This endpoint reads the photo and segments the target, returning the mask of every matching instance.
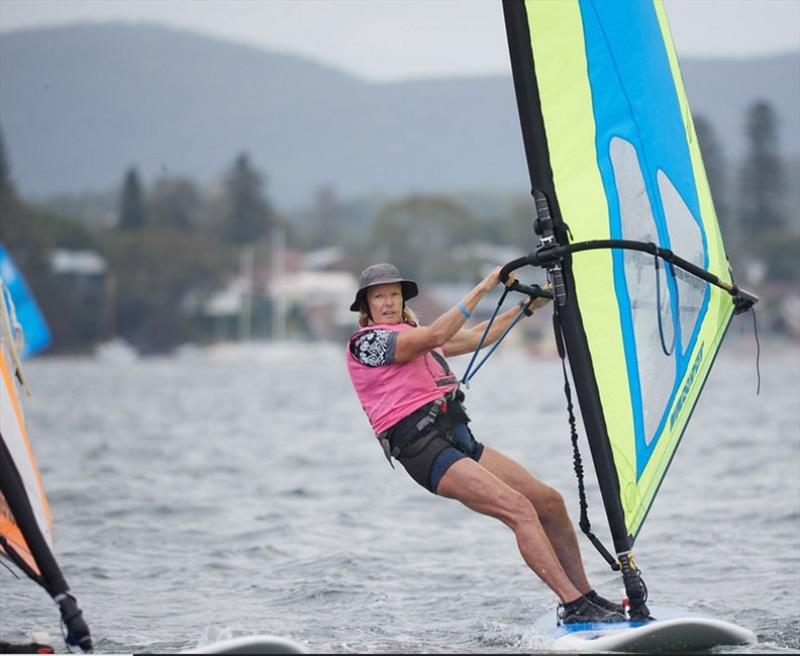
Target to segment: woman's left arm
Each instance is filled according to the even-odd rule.
[[[445,356],[456,356],[473,352],[478,347],[481,338],[486,328],[488,321],[484,321],[469,328],[462,328],[444,344],[443,349]],[[520,311],[521,306],[518,302],[511,308],[497,315],[482,345],[484,347],[494,343],[503,333]],[[525,306],[531,310],[544,306],[550,299],[540,297],[526,302]]]

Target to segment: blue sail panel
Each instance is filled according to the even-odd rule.
[[[725,285],[732,279],[663,5],[659,0],[528,0],[522,5],[507,2],[507,25],[517,99],[532,184],[546,198],[562,243],[616,240],[651,244],[670,251]],[[610,248],[575,253],[563,261],[566,295],[560,318],[590,446],[615,544],[623,552],[633,544],[683,435],[734,310],[729,292],[635,249]]]
[[[9,295],[15,311],[17,320],[22,329],[24,336],[24,343],[21,353],[21,357],[25,358],[36,354],[46,349],[51,343],[51,334],[48,325],[21,272],[14,262],[10,254],[4,246],[0,243],[0,278],[3,282],[5,290]],[[9,308],[12,306],[5,297],[3,300]]]

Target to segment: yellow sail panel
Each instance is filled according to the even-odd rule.
[[[528,0],[526,4],[543,117],[546,129],[548,150],[561,213],[570,229],[573,242],[611,238],[610,225],[606,219],[609,213],[606,195],[597,161],[595,141],[597,133],[584,39],[581,9],[578,2],[558,0],[548,1]],[[576,288],[582,315],[590,317],[605,317],[604,321],[592,321],[586,332],[595,365],[611,380],[627,381],[619,315],[615,297],[607,292],[614,287],[612,251],[596,250],[573,258],[574,273],[581,284]],[[630,401],[609,386],[599,387],[606,421],[614,425],[617,438],[612,444],[614,459],[622,478],[629,478],[635,469],[633,453],[623,445],[633,444],[633,421]]]
[[[527,0],[524,5],[533,67],[526,75],[519,45],[512,46],[512,57],[532,182],[547,193],[556,223],[569,227],[570,241],[619,240],[654,243],[728,283],[730,274],[662,2],[646,0]],[[596,467],[613,472],[609,477],[598,473],[612,529],[619,514],[631,542],[639,531],[680,440],[732,314],[733,301],[726,292],[663,262],[656,268],[653,256],[635,251],[611,248],[577,253],[564,263],[570,297],[563,319],[572,326],[567,344],[579,395]],[[525,101],[524,75],[533,80],[535,102]],[[614,531],[617,544],[624,544],[619,531]],[[537,126],[526,133],[527,121]]]

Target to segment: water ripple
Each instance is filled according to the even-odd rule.
[[[350,387],[339,347],[309,347],[264,350],[252,358],[238,361],[231,351],[194,359],[156,359],[121,368],[79,359],[34,359],[27,369],[36,394],[26,402],[29,428],[52,508],[57,555],[95,633],[98,652],[178,651],[227,634],[276,633],[298,640],[315,652],[356,653],[540,652],[549,649],[548,639],[534,628],[534,619],[555,609],[555,598],[522,563],[510,531],[498,522],[475,515],[456,502],[435,498],[386,464]],[[734,621],[759,633],[760,645],[735,652],[800,650],[800,469],[798,352],[766,348],[762,360],[763,396],[743,394],[740,386],[753,364],[723,350],[636,546],[652,599]],[[577,515],[577,497],[558,361],[499,351],[469,392],[469,408],[479,437],[516,458],[563,493],[573,517]],[[34,627],[60,636],[56,614],[40,589],[0,569],[0,613],[3,639],[23,638]],[[616,595],[621,584],[584,539],[580,541],[590,578],[604,592]],[[586,485],[593,525],[603,541],[609,543],[597,486],[589,474]],[[731,398],[736,398],[735,422],[731,417]],[[315,408],[307,399],[325,399]]]

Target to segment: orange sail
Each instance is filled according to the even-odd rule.
[[[22,328],[16,320],[14,301],[4,282],[10,269],[6,258],[4,267],[0,269],[0,314],[0,556],[8,559],[46,590],[60,609],[62,619],[67,629],[65,639],[68,645],[80,647],[84,651],[92,651],[92,641],[89,629],[53,554],[51,517],[40,475],[29,440],[19,393],[21,389],[28,391],[20,360],[23,337]]]

